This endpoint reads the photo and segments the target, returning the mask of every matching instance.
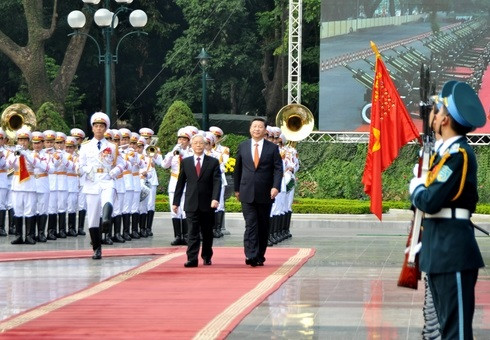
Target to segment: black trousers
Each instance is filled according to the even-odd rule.
[[[433,299],[440,325],[441,339],[473,339],[472,324],[475,306],[475,287],[478,275],[478,269],[457,272],[437,274],[428,274],[428,280],[431,291],[433,295]]]
[[[200,232],[202,235],[202,245],[201,258],[206,259],[211,259],[213,254],[212,246],[213,242],[214,211],[214,210],[208,211],[200,211],[190,212],[186,211],[186,216],[188,227],[188,240],[187,257],[188,261],[197,261],[200,247]]]
[[[241,202],[242,211],[245,221],[244,246],[244,250],[246,258],[251,259],[255,258],[263,262],[265,261],[265,255],[267,247],[267,243],[269,234],[269,222],[272,203],[265,203],[267,204],[252,202],[254,203],[247,203]]]

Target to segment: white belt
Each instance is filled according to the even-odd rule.
[[[470,211],[468,209],[458,208],[442,208],[438,213],[432,214],[425,213],[424,217],[427,218],[438,218],[449,219],[453,218],[460,219],[470,219],[471,215]]]

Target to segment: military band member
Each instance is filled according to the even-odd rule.
[[[78,211],[78,230],[77,235],[86,235],[84,229],[86,213],[86,202],[85,195],[81,190],[83,183],[85,179],[85,175],[79,173],[79,186],[77,203],[78,203],[77,209]],[[75,137],[77,142],[77,149],[75,153],[78,155],[78,150],[80,149],[81,145],[85,138],[85,132],[78,128],[74,128],[70,130],[71,136]]]
[[[15,153],[11,153],[7,160],[7,167],[14,169],[14,174],[12,182],[12,200],[14,207],[14,220],[16,232],[16,238],[10,243],[15,244],[24,244],[23,231],[23,221],[25,217],[26,233],[25,244],[35,244],[36,196],[36,186],[34,172],[34,168],[39,168],[44,171],[47,171],[48,166],[46,162],[36,159],[28,148],[32,135],[29,130],[22,128],[16,131],[17,143]]]
[[[6,164],[6,160],[10,152],[5,146],[6,138],[6,134],[3,129],[0,128],[0,236],[3,237],[7,236],[6,228],[5,228],[7,209],[8,205],[7,204],[8,200],[9,184],[8,180],[7,175],[8,170]]]
[[[54,168],[49,166],[50,162],[48,156],[44,150],[44,133],[35,130],[32,134],[33,157],[48,164],[48,168],[44,171],[39,168],[34,168],[34,174],[36,186],[36,216],[37,234],[36,241],[41,242],[46,242],[47,240],[45,231],[46,229],[48,215],[47,214],[48,209],[47,208],[49,197],[49,177],[48,179],[49,172],[53,172]]]
[[[155,149],[156,150],[153,155],[149,158],[150,162],[148,171],[150,175],[149,176],[148,184],[150,184],[150,193],[148,199],[147,216],[146,227],[148,236],[153,236],[152,229],[154,216],[155,212],[156,198],[157,189],[159,184],[158,177],[156,170],[155,165],[161,166],[163,158],[159,149],[151,144],[155,132],[151,129],[147,128],[140,129],[140,135],[146,139],[147,145],[145,148],[145,154],[148,146],[152,145]]]
[[[43,132],[44,136],[44,149],[51,167],[53,167],[54,171],[48,175],[49,181],[49,187],[48,216],[48,231],[47,240],[56,240],[58,213],[58,202],[57,200],[58,196],[56,192],[57,190],[57,175],[53,172],[55,172],[60,162],[59,157],[57,159],[53,158],[55,151],[54,145],[55,147],[56,132],[52,130],[47,130]]]
[[[67,235],[70,236],[76,237],[78,234],[76,226],[76,214],[78,209],[79,183],[78,156],[76,152],[77,146],[77,139],[74,137],[68,136],[70,137],[66,137],[65,145],[66,159],[70,162],[72,162],[73,166],[67,167],[66,171],[67,183],[67,189],[68,195],[67,200],[68,226],[68,231]]]
[[[137,144],[140,137],[138,133],[132,132],[130,139],[130,146],[134,151],[137,162],[132,164],[133,188],[133,197],[131,201],[131,238],[136,239],[140,239],[140,234],[138,230],[140,217],[139,214],[139,207],[141,192],[140,169],[146,167],[146,165],[139,155],[137,151]]]
[[[139,204],[138,209],[139,219],[140,237],[144,238],[148,237],[147,223],[148,201],[150,194],[151,189],[148,184],[148,178],[152,175],[150,171],[151,167],[151,160],[146,156],[144,151],[147,144],[146,138],[141,136],[137,143],[136,151],[140,160],[145,164],[145,168],[140,168],[139,172],[139,176],[141,195],[139,200]]]
[[[230,152],[229,148],[221,144],[224,137],[224,133],[222,129],[216,126],[211,126],[209,129],[215,137],[213,148],[219,155],[218,159],[220,163],[222,170],[222,174],[221,181],[222,185],[219,203],[219,205],[215,212],[215,222],[214,229],[213,233],[215,238],[218,238],[230,234],[228,230],[226,230],[225,223],[225,200],[224,196],[225,192],[225,189],[228,184],[226,178],[224,167],[228,161],[230,156]]]
[[[134,165],[138,162],[138,158],[134,150],[130,145],[131,131],[126,128],[120,128],[121,140],[119,150],[123,156],[126,163],[126,166],[123,172],[123,178],[125,187],[125,191],[122,212],[122,218],[123,232],[122,236],[125,241],[131,241],[132,239],[130,235],[131,217],[131,210],[134,193],[133,177],[132,170]]]
[[[193,154],[189,144],[192,136],[192,132],[185,128],[178,129],[177,138],[177,143],[172,150],[166,154],[162,162],[162,168],[169,169],[171,173],[168,188],[169,202],[173,202],[173,199],[180,169],[180,164],[182,159]],[[188,231],[185,211],[183,211],[184,202],[181,202],[176,213],[170,206],[170,211],[171,215],[175,238],[171,243],[171,245],[186,245],[187,229]],[[186,195],[182,195],[183,200]]]
[[[444,85],[440,94],[435,99],[436,104],[431,113],[434,118],[433,126],[436,133],[442,136],[443,142],[435,156],[431,159],[430,170],[427,176],[417,177],[411,180],[409,189],[413,205],[425,213],[423,220],[422,246],[420,252],[420,269],[426,273],[440,325],[441,339],[473,339],[472,326],[475,304],[475,287],[478,276],[478,271],[484,264],[474,233],[474,228],[470,219],[478,201],[477,166],[475,154],[467,142],[466,134],[478,127],[484,126],[486,121],[484,109],[474,90],[465,82],[449,81]]]
[[[105,113],[99,112],[95,112],[91,117],[90,121],[94,137],[88,142],[82,145],[80,149],[79,165],[80,171],[86,173],[86,179],[82,190],[86,193],[87,205],[87,219],[94,252],[92,259],[102,259],[101,227],[106,233],[111,225],[111,219],[113,210],[114,192],[114,179],[122,172],[123,164],[118,163],[117,150],[115,145],[107,141],[104,137],[104,133],[110,125],[109,117]]]
[[[55,141],[55,151],[53,155],[54,158],[60,161],[55,173],[57,178],[57,191],[58,231],[57,238],[67,238],[67,211],[68,189],[68,185],[67,170],[74,171],[75,165],[72,160],[70,160],[65,150],[66,134],[57,131]],[[77,236],[72,234],[68,236]]]

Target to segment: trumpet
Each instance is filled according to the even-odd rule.
[[[146,149],[145,151],[146,155],[152,158],[156,154],[158,153],[158,149],[157,147],[153,145],[149,145]]]

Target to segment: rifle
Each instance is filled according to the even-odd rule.
[[[420,249],[421,227],[422,218],[424,213],[415,207],[415,212],[407,242],[407,247],[404,261],[397,285],[401,287],[405,287],[414,289],[418,289],[418,281],[421,277],[418,261],[418,253]],[[421,100],[419,104],[419,112],[423,122],[423,141],[422,154],[419,158],[419,170],[418,177],[425,176],[429,170],[429,164],[433,146],[433,137],[429,119],[431,108],[429,101],[429,92],[431,92],[430,74],[430,70],[422,64],[420,72],[420,94]]]

